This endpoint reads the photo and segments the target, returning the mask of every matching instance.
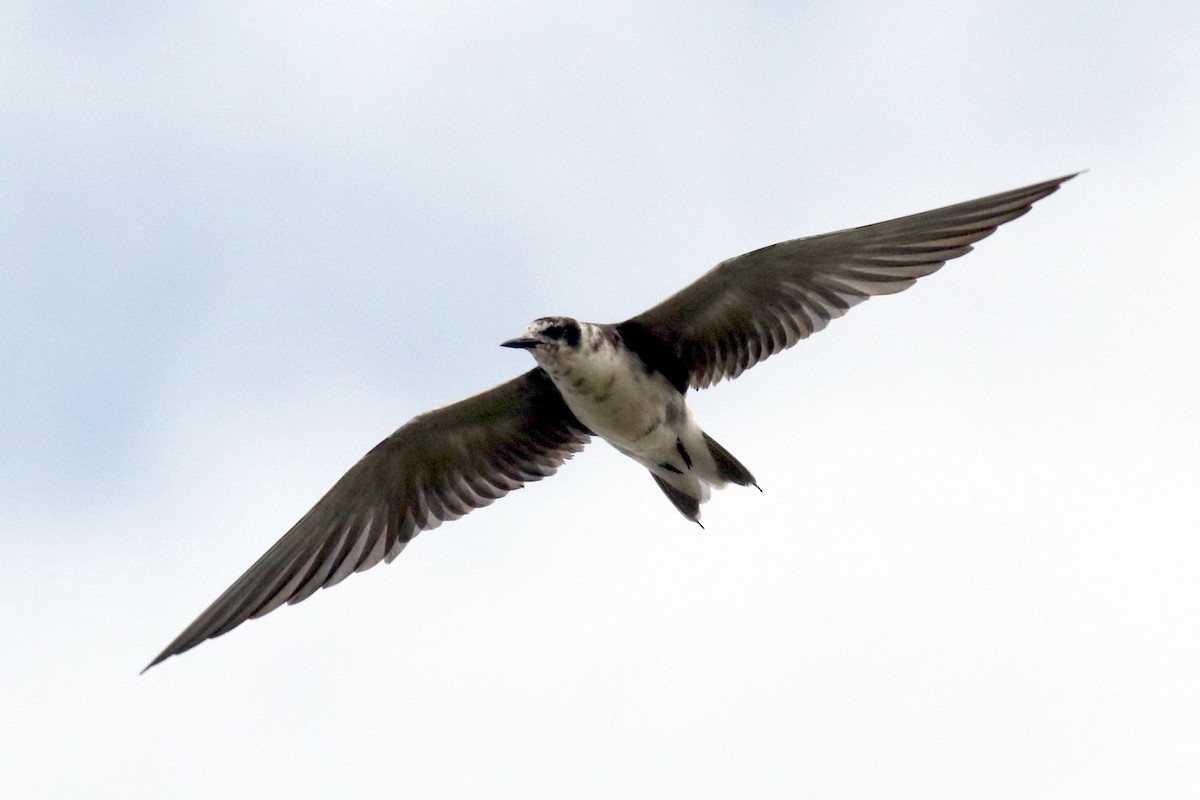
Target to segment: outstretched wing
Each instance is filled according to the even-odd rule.
[[[971,201],[871,225],[778,243],[722,262],[692,284],[651,309],[617,326],[627,341],[647,343],[679,365],[677,381],[699,389],[736,376],[757,363],[794,345],[869,297],[900,292],[948,261],[970,252],[973,243],[993,233],[998,226],[1025,214],[1033,203],[1049,195],[1074,174]]]
[[[334,585],[352,573],[395,558],[414,535],[488,504],[528,482],[549,476],[588,441],[591,433],[574,417],[544,371],[536,369],[474,397],[415,417],[365,455],[326,495],[163,651],[146,668],[231,630],[249,618],[262,616],[284,603],[298,603],[320,588]]]

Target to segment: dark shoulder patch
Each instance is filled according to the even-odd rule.
[[[662,374],[681,394],[685,394],[688,388],[688,369],[678,349],[651,333],[649,329],[633,320],[629,320],[615,326],[626,348],[638,357],[649,371]]]

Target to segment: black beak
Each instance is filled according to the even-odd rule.
[[[502,347],[522,349],[532,349],[538,346],[539,342],[536,338],[519,337],[501,343]]]

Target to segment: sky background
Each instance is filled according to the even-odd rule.
[[[505,2],[105,4],[10,1],[0,11],[0,676],[0,794],[6,797],[667,797],[1180,798],[1200,795],[1200,462],[1197,208],[1200,203],[1200,5],[1060,3]],[[496,347],[545,313],[616,322],[652,305],[725,258],[765,244],[924,210],[1084,169],[1091,170],[912,291],[870,301],[792,351],[691,401],[702,425],[755,473],[765,492],[727,488],[704,507],[705,530],[683,521],[640,468],[596,442],[550,479],[420,537],[397,559],[138,675],[138,671],[280,535],[367,449],[415,414],[483,390],[531,366],[527,355]]]

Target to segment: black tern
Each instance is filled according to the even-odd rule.
[[[527,483],[547,477],[596,435],[646,468],[675,508],[687,519],[699,523],[699,512],[711,489],[731,483],[758,487],[750,471],[698,426],[685,400],[686,392],[727,380],[814,333],[868,297],[899,292],[940,268],[1059,188],[1073,174],[1003,193],[871,225],[781,242],[723,261],[687,287],[647,311],[618,324],[593,324],[559,316],[540,318],[502,346],[528,350],[538,365],[523,375],[470,398],[417,416],[364,455],[300,520],[145,668],[150,667],[286,603],[296,603],[382,561],[391,562],[416,534],[488,504]]]

